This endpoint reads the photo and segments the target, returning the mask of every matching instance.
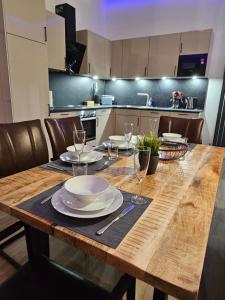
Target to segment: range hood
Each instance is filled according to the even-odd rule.
[[[80,70],[81,65],[84,55],[86,48],[86,46],[82,44],[76,42],[76,9],[72,6],[66,3],[65,4],[61,4],[56,6],[55,9],[56,14],[57,14],[65,18],[65,29],[66,57],[66,67],[67,71],[71,74],[78,74]]]

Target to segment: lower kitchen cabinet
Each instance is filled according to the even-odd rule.
[[[109,136],[113,135],[115,132],[114,133],[115,127],[115,117],[114,110],[110,109],[100,109],[96,111],[96,145],[100,145],[102,142],[107,140]]]
[[[133,123],[134,125],[134,134],[138,134],[139,132],[140,115],[140,111],[138,110],[121,109],[117,109],[116,112],[116,131],[116,135],[123,135],[124,133],[124,123],[128,122],[129,123]]]

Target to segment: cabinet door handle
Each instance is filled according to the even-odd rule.
[[[177,66],[175,64],[174,71],[174,76],[176,76],[176,74]]]
[[[62,113],[59,115],[64,116],[69,116],[69,114],[67,113]]]
[[[147,67],[145,67],[144,74],[145,78],[147,75]]]
[[[47,28],[48,27],[44,26],[44,41],[47,42]]]
[[[99,118],[97,116],[96,121],[96,127],[100,126],[99,125]]]
[[[180,53],[184,52],[183,51],[183,43],[181,41],[180,46]]]
[[[139,121],[140,123],[139,118],[138,116],[137,127],[139,127]]]
[[[64,57],[64,68],[66,69],[67,66],[66,61],[66,57]]]
[[[189,115],[185,113],[178,113],[178,115],[187,116]]]
[[[91,64],[89,62],[88,67],[88,73],[91,73]]]
[[[112,77],[112,68],[110,66],[110,77]]]

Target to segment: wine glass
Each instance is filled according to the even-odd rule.
[[[150,118],[149,121],[150,134],[152,135],[156,135],[158,134],[157,130],[158,131],[159,118]]]
[[[73,138],[74,142],[75,152],[77,154],[78,158],[78,165],[80,165],[80,157],[83,152],[84,147],[86,139],[86,131],[82,130],[77,130],[75,127],[75,130],[73,132]]]
[[[128,153],[130,143],[132,138],[133,133],[133,129],[134,125],[133,123],[124,123],[124,136],[125,140],[127,143],[127,151]]]
[[[147,200],[146,199],[142,197],[142,182],[146,175],[150,161],[151,149],[150,147],[146,147],[142,148],[135,148],[134,151],[134,173],[136,178],[138,182],[139,188],[139,193],[135,195],[131,198],[131,202],[135,204],[146,204],[147,202]]]

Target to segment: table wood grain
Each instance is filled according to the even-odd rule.
[[[4,178],[0,180],[0,209],[5,212],[20,219],[26,223],[60,239],[114,266],[120,270],[144,281],[174,297],[191,300],[197,298],[205,254],[220,175],[224,153],[224,148],[201,145],[197,145],[192,151],[187,153],[184,160],[169,162],[160,162],[156,174],[151,176],[147,176],[143,182],[143,194],[154,199],[152,203],[116,249],[110,248],[61,226],[57,226],[41,218],[16,207],[20,203],[65,180],[70,176],[38,167]],[[129,192],[137,192],[137,185],[135,179],[131,176],[132,164],[132,157],[124,157],[116,163],[98,174],[106,179],[114,186]]]

